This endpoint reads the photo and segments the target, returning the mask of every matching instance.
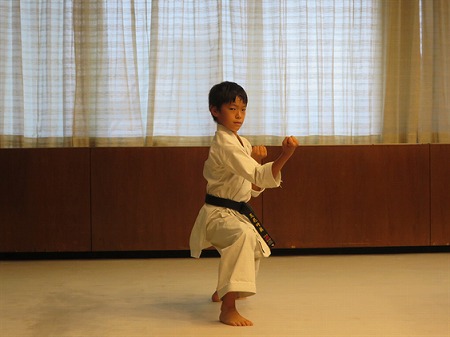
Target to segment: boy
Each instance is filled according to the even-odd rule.
[[[255,280],[261,258],[270,256],[270,248],[246,216],[232,208],[213,205],[210,199],[228,202],[248,202],[251,197],[256,197],[266,188],[280,187],[281,179],[281,169],[292,155],[299,144],[295,137],[286,137],[282,143],[282,150],[280,155],[275,161],[261,165],[261,161],[268,155],[265,146],[252,147],[249,141],[237,134],[245,119],[247,102],[247,94],[241,86],[232,82],[223,82],[212,87],[209,94],[209,110],[217,125],[217,131],[211,145],[208,158],[205,163],[203,173],[207,181],[207,197],[205,205],[201,208],[191,233],[190,241],[191,255],[196,258],[200,258],[201,250],[214,245],[220,254],[219,274],[217,289],[211,298],[215,302],[222,301],[219,319],[222,323],[234,326],[250,326],[254,324],[239,314],[235,304],[236,299],[256,294]]]

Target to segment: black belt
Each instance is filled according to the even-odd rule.
[[[274,247],[275,243],[256,216],[253,210],[249,204],[244,202],[237,202],[230,199],[222,198],[207,194],[205,199],[205,203],[216,206],[229,208],[237,211],[247,217],[267,244],[270,247]]]

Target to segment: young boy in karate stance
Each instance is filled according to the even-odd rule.
[[[281,153],[275,161],[261,165],[261,161],[268,155],[265,146],[252,147],[248,140],[239,136],[238,132],[245,120],[247,103],[247,94],[241,86],[232,82],[223,82],[212,87],[209,94],[209,109],[217,125],[217,130],[209,151],[209,155],[204,165],[203,174],[207,181],[207,194],[212,196],[240,202],[248,202],[251,197],[256,197],[266,188],[280,187],[281,179],[281,169],[292,155],[299,144],[295,136],[287,137],[283,140]],[[216,302],[222,301],[219,319],[222,323],[234,326],[252,326],[252,322],[240,315],[236,308],[235,301],[240,298],[256,294],[255,280],[261,258],[270,256],[270,248],[246,216],[233,209],[205,203],[199,213],[191,233],[190,241],[191,255],[199,259],[202,250],[213,245],[221,255],[217,289],[211,299]]]

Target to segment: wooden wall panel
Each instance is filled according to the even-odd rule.
[[[450,144],[432,144],[430,148],[431,174],[431,245],[450,245]]]
[[[1,149],[0,157],[0,252],[22,252],[89,251],[91,242],[90,237],[89,165],[89,149]]]
[[[203,164],[207,157],[208,148],[155,148],[92,148],[92,238],[94,251],[164,250],[183,250],[189,248],[189,236],[193,223],[204,200],[206,184],[202,174]]]
[[[283,188],[265,191],[263,200],[264,222],[278,243],[277,248],[338,247],[396,246],[425,246],[430,244],[429,227],[429,145],[409,146],[373,145],[375,146],[303,146],[299,148],[283,170]],[[269,148],[272,160],[280,149]]]
[[[191,228],[204,199],[206,183],[202,174],[203,164],[208,152],[208,147],[188,148],[1,149],[0,151],[0,252],[111,251],[144,250],[187,250]],[[255,210],[277,242],[277,248],[303,248],[401,246],[450,245],[450,205],[449,144],[434,145],[315,146],[301,146],[283,170],[283,183],[281,189],[267,189],[261,197],[252,201]],[[279,154],[280,147],[269,147],[269,160],[274,158]]]

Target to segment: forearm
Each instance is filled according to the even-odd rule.
[[[294,152],[295,150],[299,145],[298,141],[295,137],[291,136],[285,138],[282,143],[282,151],[279,157],[273,162],[272,169],[272,173],[274,178],[275,178],[280,174],[281,170],[286,163],[290,158]]]
[[[272,167],[272,174],[275,179],[280,173],[283,167],[287,162],[292,155],[292,152],[291,154],[282,152],[278,158],[273,162]]]

